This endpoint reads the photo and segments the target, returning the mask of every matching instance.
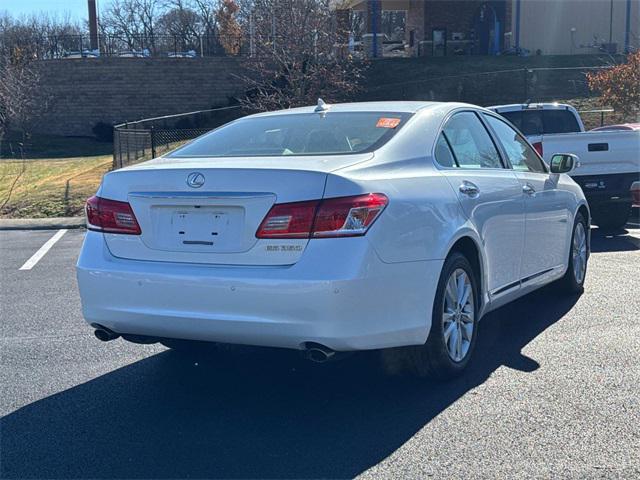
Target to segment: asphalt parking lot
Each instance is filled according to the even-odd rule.
[[[0,477],[5,478],[292,478],[395,477],[600,477],[637,478],[640,474],[640,225],[633,224],[624,232],[606,236],[594,230],[586,288],[582,297],[561,297],[550,286],[484,318],[473,368],[462,378],[443,384],[383,373],[376,354],[360,354],[321,367],[303,363],[294,352],[259,349],[241,349],[184,357],[157,345],[140,346],[122,340],[100,343],[82,319],[73,266],[84,235],[82,229],[65,232],[31,267],[20,270],[56,231],[0,231],[1,379]]]

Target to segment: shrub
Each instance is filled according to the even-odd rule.
[[[113,126],[107,123],[100,121],[95,124],[92,128],[92,132],[99,141],[104,142],[113,142]]]
[[[216,20],[219,26],[220,36],[220,41],[226,53],[230,55],[235,55],[239,54],[240,50],[242,31],[238,22],[236,16],[240,8],[234,0],[223,0],[221,5],[216,14]]]
[[[590,90],[600,93],[601,97],[601,103],[612,107],[617,111],[621,111],[627,118],[636,116],[640,105],[640,50],[628,55],[626,63],[618,65],[593,73],[587,73],[587,80]]]

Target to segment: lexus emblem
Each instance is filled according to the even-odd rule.
[[[189,174],[186,181],[187,185],[193,188],[199,188],[204,185],[205,181],[205,178],[203,174],[198,172],[194,172]]]

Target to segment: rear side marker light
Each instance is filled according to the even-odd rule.
[[[331,238],[364,235],[379,216],[388,203],[388,198],[379,192],[355,196],[343,197],[312,201],[277,204],[273,206],[263,221],[256,233],[256,238]]]
[[[89,230],[99,231],[107,233],[115,233],[137,235],[141,235],[141,230],[134,213],[129,203],[101,198],[102,197],[94,196],[87,200],[85,207],[87,226]]]

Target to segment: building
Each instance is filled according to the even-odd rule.
[[[604,50],[614,54],[639,48],[640,0],[384,0],[345,0],[340,7],[350,12],[351,44],[362,48],[368,55],[384,56],[397,55],[493,55],[507,53],[539,54],[544,55],[559,54],[596,53]]]

